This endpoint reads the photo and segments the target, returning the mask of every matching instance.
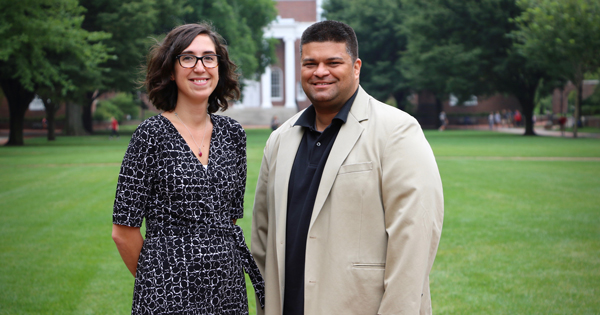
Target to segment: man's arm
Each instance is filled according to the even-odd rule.
[[[381,161],[383,173],[382,180],[382,200],[385,211],[385,223],[388,236],[385,277],[385,290],[378,314],[419,314],[422,306],[429,307],[429,282],[428,278],[437,250],[441,234],[443,215],[443,197],[441,180],[433,153],[420,128],[413,118],[407,123],[399,125],[389,137],[384,154]],[[422,299],[427,299],[426,303],[422,304]]]

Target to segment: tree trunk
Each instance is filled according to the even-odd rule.
[[[582,99],[583,80],[576,82],[575,81],[577,97],[576,95],[574,114],[574,119],[575,121],[573,127],[573,137],[576,138],[578,137],[578,126],[580,119],[581,111],[580,111]]]
[[[48,141],[52,141],[56,140],[55,129],[55,114],[59,106],[58,106],[50,100],[50,102],[47,98],[43,98],[42,101],[44,105],[46,114],[47,124],[47,139]]]
[[[75,136],[86,135],[86,131],[83,127],[82,120],[82,107],[77,104],[72,103],[67,101],[66,106],[66,118],[64,130],[64,135]]]
[[[93,134],[93,129],[92,110],[92,101],[88,102],[82,106],[80,106],[82,109],[82,116],[81,114],[82,125],[85,131],[89,134]]]
[[[84,130],[89,134],[93,134],[94,130],[93,129],[93,119],[92,106],[95,100],[99,94],[98,90],[92,92],[86,92],[86,103],[82,107],[83,111],[81,117]]]
[[[534,128],[534,116],[535,102],[536,92],[540,83],[540,76],[534,80],[526,81],[518,90],[515,94],[515,96],[518,100],[520,104],[522,111],[523,120],[525,124],[525,133],[522,135],[529,136],[536,136]]]
[[[520,103],[525,124],[525,131],[524,136],[535,136],[536,134],[534,130],[533,112],[535,106],[533,94],[529,96],[530,97],[522,95],[518,98]]]
[[[396,102],[397,108],[400,109],[404,111],[406,106],[405,105],[406,93],[403,91],[398,91],[392,94]]]
[[[436,95],[435,99],[436,105],[436,121],[438,122],[437,125],[438,128],[442,126],[443,122],[440,119],[440,114],[443,109],[443,105],[442,101],[440,97]]]
[[[35,96],[34,92],[25,89],[18,80],[12,79],[1,79],[0,84],[8,101],[10,122],[9,123],[10,127],[9,138],[6,144],[8,146],[24,145],[24,135],[23,131],[25,114],[28,109],[29,105]]]

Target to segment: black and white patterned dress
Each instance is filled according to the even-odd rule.
[[[211,115],[213,130],[211,137],[208,167],[204,167],[170,121],[161,114],[146,120],[139,126],[133,135],[123,160],[118,182],[113,215],[113,224],[138,227],[146,220],[146,236],[137,267],[132,310],[132,314],[248,314],[247,297],[243,268],[249,274],[262,303],[264,283],[247,247],[240,227],[231,222],[243,216],[243,200],[246,178],[246,139],[244,129],[234,120],[225,116]]]

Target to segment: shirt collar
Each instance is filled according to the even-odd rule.
[[[304,112],[299,118],[293,126],[300,126],[315,129],[316,116],[316,112],[312,103]],[[333,119],[332,124],[335,120],[340,121],[340,124],[344,124],[347,120],[349,112],[358,92],[358,87],[355,92],[347,101]]]

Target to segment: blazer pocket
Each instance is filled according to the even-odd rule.
[[[354,263],[352,267],[355,269],[385,269],[385,263]]]
[[[363,162],[365,163],[361,163],[342,165],[339,170],[338,174],[343,174],[361,172],[367,172],[372,170],[373,169],[372,162]]]

